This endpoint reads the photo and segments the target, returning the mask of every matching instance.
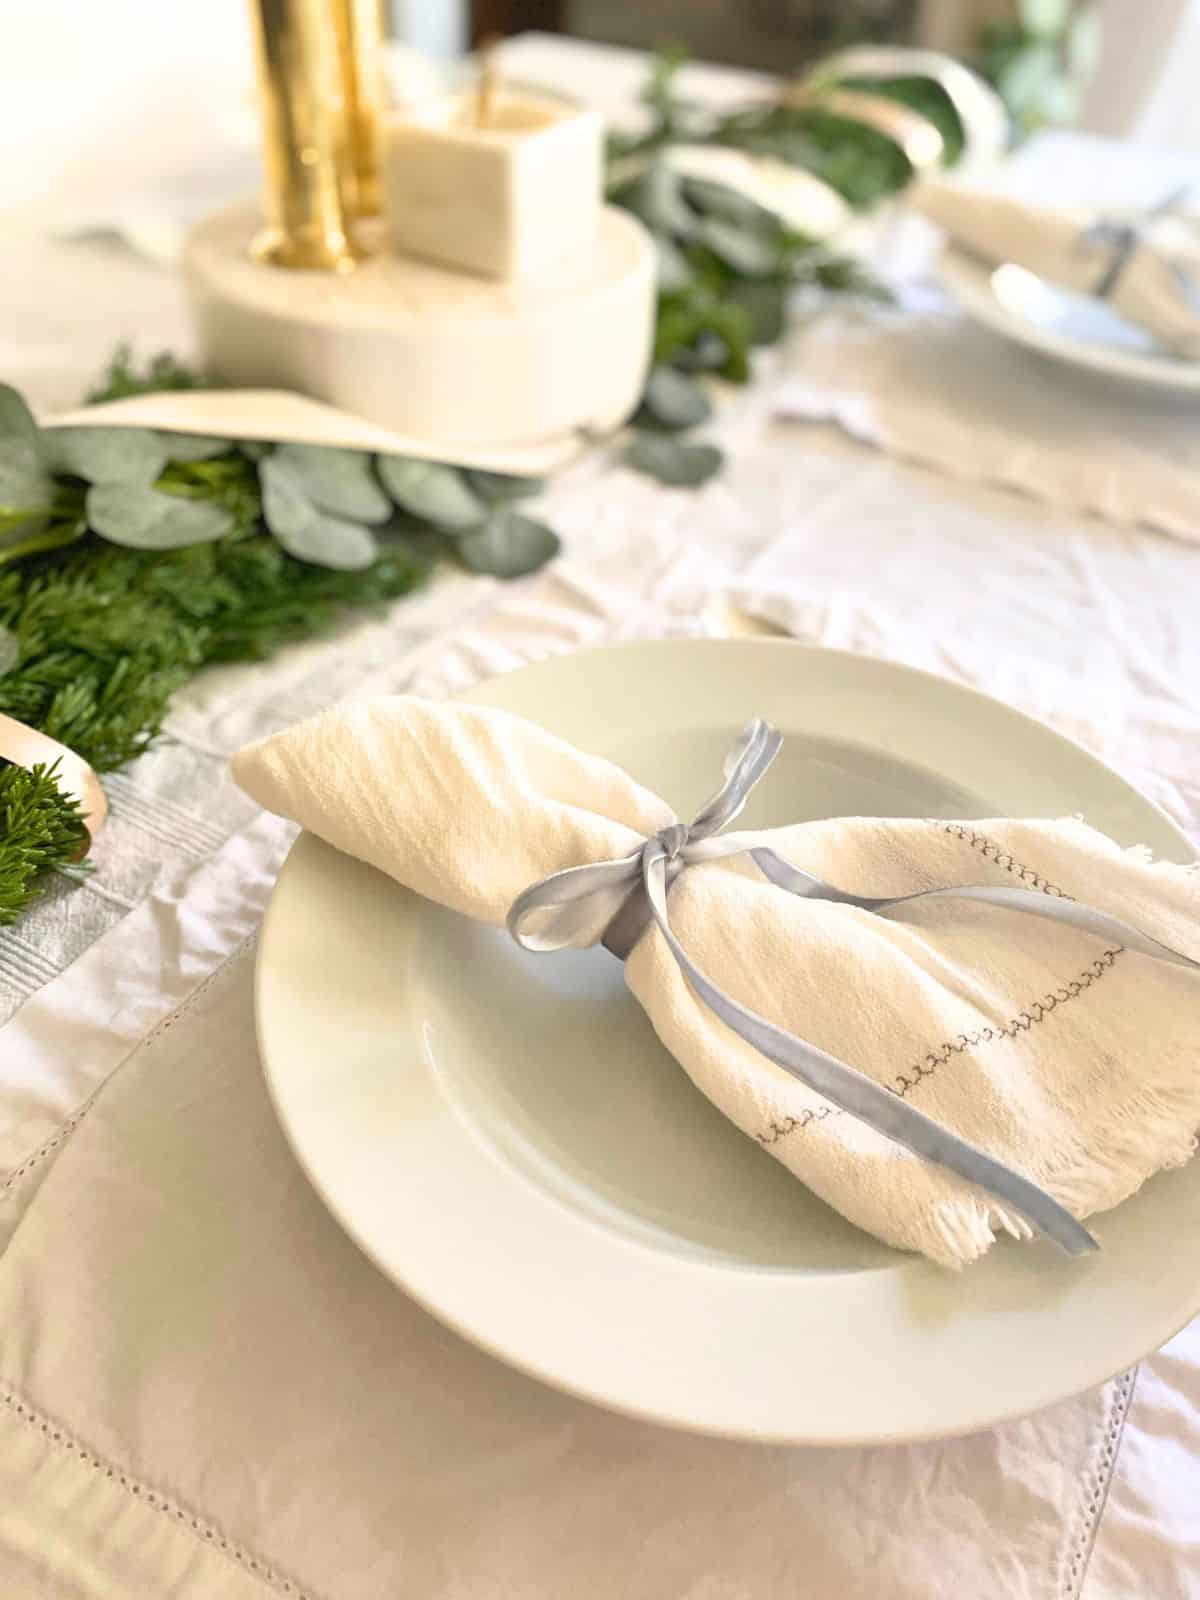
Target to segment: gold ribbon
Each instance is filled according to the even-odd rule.
[[[48,767],[57,762],[56,779],[60,792],[78,802],[88,837],[80,851],[81,856],[86,854],[91,842],[103,824],[107,814],[107,801],[98,777],[91,766],[67,746],[44,733],[0,712],[0,758],[26,769],[42,763]]]

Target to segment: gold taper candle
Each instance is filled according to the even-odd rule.
[[[481,41],[477,51],[480,65],[475,110],[475,122],[477,127],[484,128],[490,125],[495,107],[499,74],[498,56],[499,36],[491,34]]]
[[[351,237],[341,173],[347,162],[346,108],[333,0],[249,0],[258,61],[263,144],[265,227],[253,246],[257,257],[281,267],[349,271],[361,254]]]
[[[382,51],[383,33],[382,0],[331,0],[337,34],[345,109],[345,158],[341,167],[343,206],[351,218],[377,216],[382,208],[380,167],[384,90]]]

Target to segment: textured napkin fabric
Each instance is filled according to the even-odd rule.
[[[1200,218],[1173,213],[1113,221],[1083,208],[1051,209],[944,179],[930,178],[917,185],[909,197],[913,206],[942,228],[954,243],[992,263],[1013,263],[1067,289],[1086,294],[1097,293],[1112,265],[1122,224],[1136,229],[1136,240],[1107,297],[1115,311],[1143,327],[1170,350],[1184,357],[1200,357]]]
[[[795,898],[762,879],[747,856],[688,867],[670,890],[671,927],[697,965],[742,1004],[887,1085],[936,1119],[1040,1184],[1080,1218],[1115,1206],[1157,1170],[1189,1160],[1200,1121],[1199,975],[1025,913],[954,901],[934,901],[884,918],[844,904]],[[396,697],[339,708],[239,752],[233,774],[253,798],[424,895],[474,919],[501,925],[517,894],[561,868],[627,855],[674,818],[666,804],[608,761],[584,754],[522,719],[495,710]],[[957,1267],[984,1254],[999,1229],[1027,1237],[1028,1225],[947,1171],[927,1164],[823,1100],[740,1041],[694,995],[655,927],[630,952],[625,977],[663,1042],[710,1101],[838,1211],[887,1242]],[[1075,897],[1192,956],[1200,956],[1200,876],[1121,849],[1081,822],[835,819],[773,830],[758,837],[799,867],[856,894],[898,895],[934,886],[992,883]]]

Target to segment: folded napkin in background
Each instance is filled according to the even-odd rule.
[[[1109,218],[1095,211],[1078,208],[1048,208],[949,179],[929,178],[916,185],[906,197],[914,208],[941,227],[952,242],[991,263],[1013,263],[1069,290],[1105,297],[1118,313],[1149,331],[1165,348],[1185,357],[1200,357],[1200,218],[1161,206],[1140,217]]]
[[[1200,973],[1020,910],[950,898],[922,901],[883,916],[846,903],[797,897],[767,881],[747,854],[690,864],[670,888],[670,927],[694,963],[744,1007],[842,1061],[1034,1182],[1079,1218],[1116,1206],[1155,1172],[1190,1158],[1200,1117],[1200,1070],[1195,1021]],[[528,886],[564,869],[627,856],[676,820],[665,803],[608,761],[584,754],[524,720],[496,710],[396,697],[342,707],[238,752],[233,775],[253,798],[430,899],[497,926]],[[790,1077],[732,1032],[694,992],[660,928],[652,924],[628,951],[625,976],[664,1044],[716,1107],[846,1217],[891,1244],[957,1267],[984,1254],[999,1229],[1027,1237],[1027,1222],[951,1172],[923,1161]],[[899,896],[937,886],[982,884],[1086,902],[1188,956],[1200,957],[1200,883],[1194,871],[1122,850],[1079,820],[950,823],[937,820],[829,819],[748,836],[798,867],[855,894]],[[597,943],[605,931],[602,919],[578,942]]]

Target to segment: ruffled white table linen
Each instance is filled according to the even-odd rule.
[[[380,1277],[328,1217],[291,1158],[265,1097],[252,1034],[253,935],[290,836],[286,824],[256,815],[223,772],[234,748],[347,695],[452,692],[488,673],[623,634],[709,627],[714,592],[785,622],[803,638],[913,662],[973,683],[1054,722],[1124,770],[1200,843],[1200,641],[1194,624],[1200,550],[1140,529],[1118,529],[1000,491],[952,482],[870,454],[826,428],[771,425],[769,392],[744,397],[719,427],[732,467],[698,496],[665,490],[594,458],[556,484],[545,511],[568,540],[568,559],[515,589],[460,578],[266,665],[212,671],[178,697],[163,744],[110,786],[114,810],[89,884],[57,894],[0,942],[0,1189],[0,1592],[31,1600],[307,1596],[310,1600],[479,1599],[757,1600],[775,1594],[926,1600],[980,1593],[1012,1600],[1187,1600],[1200,1586],[1195,1520],[1200,1446],[1200,1324],[1126,1376],[1036,1417],[960,1441],[871,1451],[794,1451],[696,1438],[617,1418],[524,1378],[455,1338]],[[6,374],[45,404],[65,403],[87,375],[100,333],[73,354],[59,338],[63,314],[26,290],[26,325],[8,322]],[[145,315],[159,340],[184,343],[172,282],[91,246],[70,254],[74,277],[112,310],[103,337]],[[65,274],[64,245],[46,255]]]

